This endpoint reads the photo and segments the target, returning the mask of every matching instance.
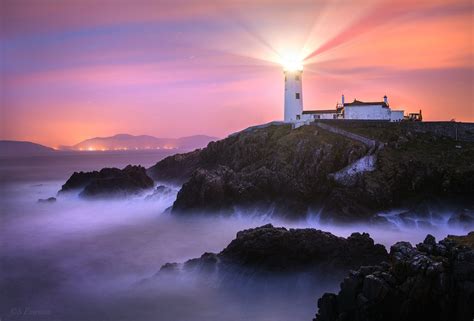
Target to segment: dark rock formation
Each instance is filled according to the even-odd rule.
[[[471,321],[474,316],[474,249],[459,243],[468,241],[463,238],[449,237],[437,244],[433,236],[428,235],[423,243],[413,247],[407,242],[399,242],[391,247],[390,256],[390,263],[361,267],[358,271],[353,271],[344,280],[341,285],[341,289],[338,294],[326,293],[318,301],[319,310],[314,321],[343,321],[347,320],[368,321],[389,321],[393,320],[420,321],[426,320],[433,321],[450,320]],[[474,233],[469,235],[470,243],[474,238]]]
[[[367,148],[361,143],[307,126],[293,131],[289,125],[281,125],[238,134],[217,142],[210,143],[207,148],[190,154],[178,155],[167,158],[148,170],[151,177],[157,180],[169,180],[173,178],[184,184],[173,207],[173,212],[186,213],[201,211],[227,211],[237,207],[275,207],[279,214],[296,217],[305,215],[309,205],[321,204],[333,187],[333,183],[328,174],[340,170],[367,152]]]
[[[147,176],[145,167],[129,165],[123,169],[113,168],[105,168],[99,171],[87,172],[75,172],[62,187],[59,193],[74,191],[79,191],[81,197],[91,198],[100,197],[115,197],[138,193],[146,189],[152,188],[154,184],[153,180]]]
[[[199,258],[190,260],[184,263],[183,269],[196,269],[214,272],[218,267],[220,271],[236,269],[249,272],[253,275],[260,273],[281,273],[311,271],[317,273],[328,272],[332,274],[345,271],[365,265],[377,264],[389,257],[383,245],[375,244],[368,234],[354,233],[346,239],[323,231],[312,229],[296,229],[276,228],[269,224],[264,226],[238,232],[236,238],[223,250],[219,254],[205,253]],[[179,265],[175,263],[168,263],[161,268],[161,272],[177,270]]]
[[[474,142],[463,142],[461,149],[454,147],[460,143],[448,137],[412,129],[410,124],[392,124],[379,122],[347,123],[338,121],[329,123],[379,142],[385,147],[376,151],[375,170],[358,173],[348,187],[343,180],[336,181],[333,176],[358,159],[368,154],[371,148],[357,141],[312,125],[292,130],[289,125],[276,125],[238,133],[220,141],[210,143],[207,148],[189,153],[168,157],[149,169],[148,174],[156,180],[177,182],[183,184],[171,212],[185,214],[203,212],[225,213],[236,209],[257,208],[272,208],[276,214],[293,218],[305,216],[310,208],[322,208],[321,219],[326,220],[349,221],[370,219],[376,212],[397,207],[411,208],[427,202],[433,202],[437,208],[439,204],[455,204],[454,210],[459,210],[458,206],[470,207],[474,205],[471,197],[474,193],[474,169],[471,162],[474,157]]]
[[[167,157],[158,163],[154,166],[147,170],[148,175],[157,181],[163,181],[181,184],[185,182],[200,165],[199,162],[199,156],[202,150],[197,150],[183,154],[178,154]]]
[[[38,203],[53,203],[57,201],[58,200],[54,197],[50,197],[46,199],[38,199]]]

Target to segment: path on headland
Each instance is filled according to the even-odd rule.
[[[359,141],[368,147],[372,149],[382,144],[382,143],[376,140],[370,139],[366,137],[357,134],[332,126],[325,123],[317,122],[313,123],[319,127],[325,130],[329,131],[333,133],[339,134],[348,138]]]
[[[346,186],[356,184],[356,179],[358,174],[375,170],[376,168],[377,153],[384,147],[383,143],[336,127],[320,122],[313,123],[318,127],[331,132],[360,142],[367,146],[369,149],[366,155],[358,159],[339,171],[334,173],[330,174],[336,181]]]

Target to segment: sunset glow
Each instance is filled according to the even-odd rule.
[[[474,121],[473,93],[473,5],[471,0],[422,0],[294,1],[290,0],[222,1],[149,1],[135,3],[131,1],[7,1],[2,2],[1,59],[2,88],[1,111],[1,139],[28,140],[52,146],[71,145],[90,137],[114,135],[121,132],[169,137],[204,134],[222,137],[249,126],[282,119],[283,87],[282,65],[292,69],[304,68],[305,107],[312,109],[333,108],[343,92],[348,99],[376,100],[387,94],[394,108],[415,111],[422,109],[425,120],[441,120]]]

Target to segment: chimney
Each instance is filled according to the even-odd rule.
[[[387,106],[388,104],[388,98],[386,95],[382,98],[384,98],[384,102]]]
[[[344,105],[345,101],[344,93],[343,95],[342,93],[341,104]]]

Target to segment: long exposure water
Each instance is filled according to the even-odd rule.
[[[389,228],[359,225],[347,226],[319,225],[316,215],[304,221],[286,222],[264,215],[238,215],[227,217],[178,218],[162,212],[173,203],[176,193],[153,200],[145,200],[144,195],[121,200],[105,201],[88,201],[73,197],[61,197],[55,203],[41,204],[36,200],[56,195],[61,186],[74,171],[97,169],[108,166],[123,167],[129,163],[149,166],[164,157],[166,153],[104,154],[85,153],[72,155],[0,160],[1,188],[0,262],[1,284],[0,317],[2,321],[19,320],[226,320],[311,320],[317,309],[316,300],[323,292],[337,290],[340,282],[330,281],[323,274],[318,285],[307,286],[303,277],[268,281],[255,278],[240,287],[236,283],[225,284],[220,280],[205,278],[198,275],[186,275],[172,279],[152,278],[162,265],[168,262],[182,262],[206,252],[219,252],[234,238],[237,231],[269,223],[280,226],[320,228],[341,236],[349,236],[353,231],[368,232],[379,243],[388,247],[397,241],[406,240],[415,243],[422,241],[428,232],[441,239],[448,234],[465,234],[465,230],[452,228],[442,222],[428,229],[412,228]]]

